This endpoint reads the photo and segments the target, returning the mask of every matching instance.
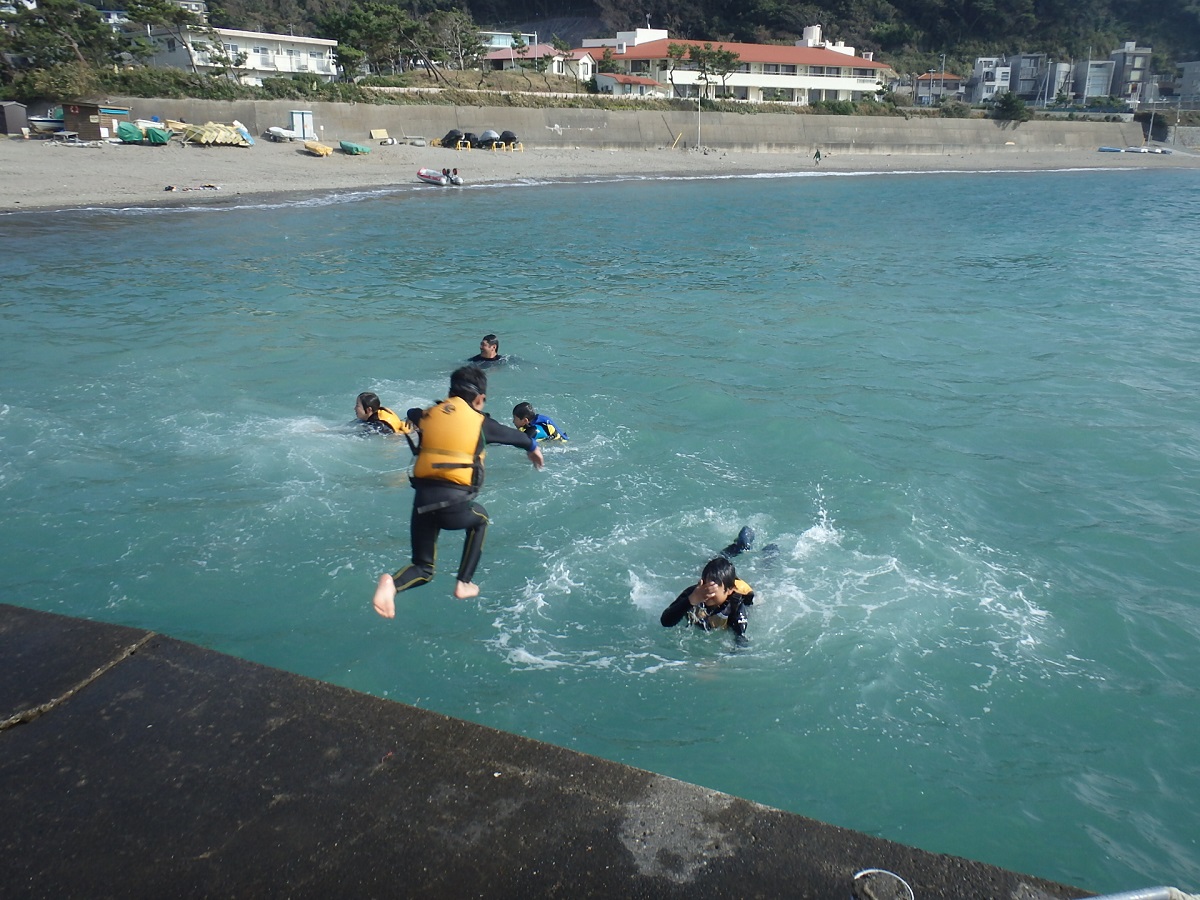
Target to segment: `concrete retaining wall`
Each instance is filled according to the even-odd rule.
[[[1017,125],[987,120],[761,114],[613,111],[582,109],[541,109],[471,106],[388,106],[330,103],[303,104],[291,101],[218,101],[112,98],[112,102],[132,107],[132,116],[227,122],[237,118],[256,136],[273,126],[288,127],[292,109],[311,109],[320,140],[367,141],[371,129],[387,128],[389,135],[439,138],[451,129],[479,133],[488,129],[515,132],[527,147],[631,149],[697,145],[697,117],[701,146],[742,152],[805,152],[873,154],[953,154],[994,150],[1007,152],[1092,151],[1103,145],[1123,147],[1142,144],[1142,126],[1132,122],[1033,121]]]

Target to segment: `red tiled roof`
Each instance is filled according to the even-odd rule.
[[[597,77],[609,78],[620,84],[639,85],[646,85],[650,86],[661,87],[660,83],[653,79],[643,76],[629,75],[617,73],[597,73]]]
[[[614,60],[647,60],[668,58],[667,47],[673,44],[702,47],[708,43],[715,49],[722,49],[737,53],[741,63],[766,63],[792,65],[885,69],[890,68],[887,64],[822,48],[728,42],[665,39],[636,45],[627,45],[626,53],[620,54],[612,47]],[[605,48],[585,48],[598,58],[604,53]]]

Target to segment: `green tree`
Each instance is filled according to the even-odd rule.
[[[195,49],[206,53],[210,64],[220,69],[222,76],[230,80],[238,81],[238,70],[243,68],[248,57],[245,51],[230,52],[215,28],[207,26],[199,30],[206,40],[194,42]]]
[[[19,71],[48,70],[61,65],[76,64],[87,67],[99,67],[119,63],[128,44],[119,38],[94,8],[73,0],[39,0],[37,7],[29,7],[18,1],[13,12],[0,13],[0,59],[5,67],[6,80],[10,81]]]
[[[198,73],[194,49],[192,44],[187,38],[188,29],[200,25],[200,18],[171,0],[125,0],[125,12],[131,23],[147,26],[147,30],[154,28],[163,29],[186,50],[193,73]]]
[[[675,71],[683,66],[683,62],[688,56],[690,48],[689,45],[677,43],[670,43],[667,48],[668,66],[668,75],[669,81],[672,86],[672,96],[678,96],[678,92],[674,77]]]
[[[618,69],[614,54],[611,47],[605,47],[601,56],[597,63],[597,72],[608,74],[616,73]]]
[[[528,43],[520,31],[515,31],[511,33],[511,49],[520,60],[517,64],[519,70],[532,90],[533,85],[527,74],[525,65],[530,48]]]
[[[728,78],[738,69],[740,62],[740,54],[720,47],[711,54],[710,61],[712,72],[720,79],[722,86],[722,94],[727,94],[728,90],[727,86]]]
[[[993,112],[993,118],[1004,121],[1023,122],[1030,120],[1033,115],[1032,111],[1022,99],[1012,92],[1008,91],[998,97]]]
[[[430,55],[434,62],[446,62],[450,67],[462,71],[477,64],[483,55],[483,44],[479,27],[467,13],[461,10],[437,11],[430,14],[427,20],[435,49],[431,51]]]

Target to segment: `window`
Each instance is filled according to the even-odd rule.
[[[779,65],[775,64],[763,63],[763,74],[779,74]]]

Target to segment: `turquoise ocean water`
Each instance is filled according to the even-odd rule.
[[[387,191],[232,209],[92,211],[0,217],[0,462],[2,599],[23,606],[148,628],[241,657],[627,763],[866,832],[1107,892],[1165,883],[1200,890],[1200,313],[1194,263],[1200,250],[1200,172],[1176,170],[643,180]],[[368,610],[375,577],[406,562],[410,503],[404,442],[346,435],[356,393],[370,388],[399,410],[443,397],[448,374],[492,330],[516,363],[491,374],[489,410],[505,422],[513,404],[527,399],[571,433],[539,474],[512,448],[492,448],[483,500],[493,518],[473,603],[449,597],[462,535],[443,535],[439,578],[400,599],[395,622]],[[774,564],[751,551],[738,567],[758,592],[745,651],[721,636],[659,627],[658,613],[745,522],[782,551]]]

